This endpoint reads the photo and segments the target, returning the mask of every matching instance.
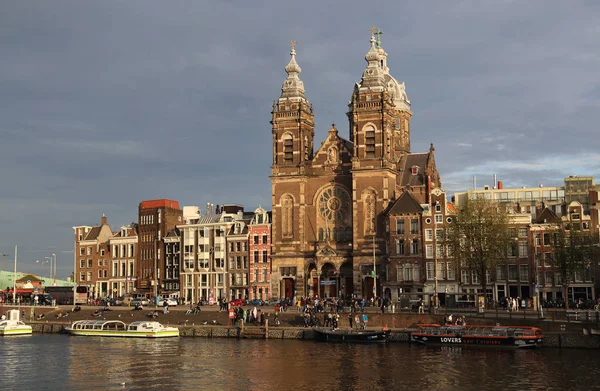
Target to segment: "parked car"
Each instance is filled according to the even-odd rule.
[[[159,303],[162,305],[164,305],[164,302],[167,302],[168,306],[176,306],[178,305],[177,300],[170,298],[162,298]]]
[[[265,305],[265,302],[263,300],[257,299],[253,299],[248,302],[248,305],[255,306],[261,306]]]
[[[135,298],[130,301],[130,306],[141,305],[149,305],[150,301],[146,298]]]
[[[241,299],[234,299],[230,301],[230,306],[243,306],[244,304],[243,300]]]
[[[280,300],[278,299],[269,299],[266,303],[266,305],[270,305],[268,306],[274,305],[272,306],[276,305],[280,305]]]
[[[123,296],[121,296],[114,299],[114,305],[118,306],[122,306],[122,305],[126,304],[126,298]]]

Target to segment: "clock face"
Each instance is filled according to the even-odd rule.
[[[332,187],[323,191],[318,202],[318,208],[320,215],[330,221],[343,221],[348,216],[350,208],[350,197],[346,191],[337,187]]]

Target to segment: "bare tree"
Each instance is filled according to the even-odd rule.
[[[486,294],[487,284],[487,272],[494,270],[498,261],[506,258],[508,249],[513,240],[510,234],[510,216],[503,210],[499,210],[499,205],[483,198],[479,197],[474,199],[469,199],[465,205],[461,208],[448,226],[446,241],[456,264],[456,270],[466,270],[478,277],[484,295]]]

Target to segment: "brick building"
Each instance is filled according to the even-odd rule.
[[[399,83],[390,74],[387,65],[387,54],[372,34],[370,48],[365,58],[367,62],[361,81],[355,84],[347,114],[349,121],[349,137],[345,139],[339,135],[336,127],[332,126],[324,142],[314,152],[314,109],[305,96],[304,86],[299,76],[301,70],[296,61],[294,43],[292,43],[291,60],[285,69],[288,75],[283,84],[281,96],[272,106],[273,163],[271,168],[273,217],[272,234],[272,295],[276,297],[327,296],[350,296],[369,297],[373,296],[372,266],[375,261],[378,274],[376,292],[381,295],[381,284],[385,282],[385,271],[389,265],[386,252],[385,209],[408,188],[419,203],[430,203],[430,191],[440,186],[440,179],[435,165],[433,149],[421,154],[412,154],[410,147],[410,121],[412,114],[404,83]]]
[[[164,288],[165,268],[166,262],[164,237],[178,225],[182,223],[182,212],[177,201],[165,199],[143,201],[139,204],[138,211],[138,221],[139,249],[137,259],[137,289],[138,293],[153,295],[160,294]]]
[[[249,230],[248,234],[250,261],[249,270],[250,293],[249,298],[256,299],[267,300],[271,298],[271,283],[270,279],[271,275],[271,213],[266,211],[261,206],[254,211],[254,215],[249,225]]]

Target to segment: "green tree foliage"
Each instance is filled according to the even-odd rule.
[[[510,216],[504,211],[499,209],[497,204],[483,198],[475,198],[470,200],[461,208],[448,226],[446,240],[453,258],[456,264],[456,270],[462,271],[466,270],[476,275],[480,281],[483,292],[485,293],[487,284],[486,277],[487,272],[495,269],[498,260],[506,259],[508,249],[514,239],[510,234]]]
[[[581,230],[580,224],[574,224],[568,223],[565,225],[557,225],[553,233],[553,247],[554,255],[553,259],[554,265],[561,274],[562,280],[563,297],[565,298],[565,309],[569,309],[569,302],[568,289],[575,279],[575,273],[580,272],[583,276],[586,270],[590,270],[593,262],[599,255],[598,240],[598,236],[586,231]]]

